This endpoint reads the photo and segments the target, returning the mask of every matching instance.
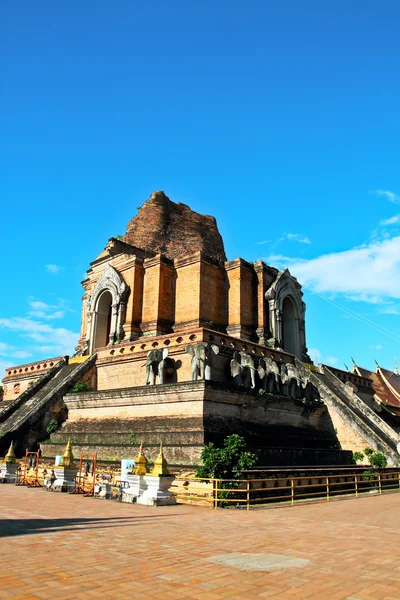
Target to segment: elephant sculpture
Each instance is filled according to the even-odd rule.
[[[186,346],[186,352],[192,356],[191,365],[191,376],[193,382],[200,378],[200,380],[211,380],[211,366],[212,354],[217,355],[219,352],[219,346],[205,342],[200,342],[193,345],[191,344]]]
[[[282,365],[281,371],[282,371],[281,377],[283,386],[283,394],[292,397],[297,398],[301,396],[302,392],[302,388],[300,375],[298,369],[291,363],[287,363]]]
[[[320,395],[318,390],[311,381],[309,375],[302,375],[301,379],[302,381],[302,394],[305,399],[310,402],[314,402],[320,400]]]
[[[164,383],[165,367],[165,361],[168,355],[168,348],[162,349],[157,349],[149,351],[147,355],[146,364],[145,362],[146,370],[146,385],[155,385],[156,381],[156,377],[158,376],[160,385]]]
[[[251,388],[254,389],[255,387],[255,370],[253,358],[249,355],[242,351],[240,352],[235,351],[232,359],[230,363],[231,373],[235,383],[240,386],[245,386],[247,382],[246,381],[248,375],[250,375]]]
[[[267,356],[266,358],[261,358],[259,362],[259,366],[257,370],[261,380],[264,380],[263,386],[266,391],[272,393],[279,393],[281,384],[281,377],[279,368],[276,362]]]

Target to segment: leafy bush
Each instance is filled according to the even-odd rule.
[[[364,452],[367,457],[368,457],[371,467],[378,468],[376,469],[382,468],[386,468],[387,466],[387,458],[380,452],[378,452],[370,448],[365,448]]]
[[[91,386],[86,382],[82,381],[78,381],[73,387],[71,391],[71,393],[82,393],[86,392],[91,391]]]
[[[211,442],[206,445],[203,450],[201,455],[202,465],[197,469],[196,477],[202,478],[229,479],[240,479],[242,476],[242,471],[252,468],[256,461],[256,457],[252,452],[245,451],[246,445],[245,440],[237,434],[233,434],[225,438],[222,448],[218,448]]]
[[[353,463],[355,463],[355,464],[360,461],[361,462],[364,458],[364,454],[360,452],[356,451],[357,452],[353,452],[352,457]]]
[[[234,481],[226,481],[219,484],[219,489],[230,489],[237,488],[239,484],[236,480],[239,480],[242,476],[242,471],[250,469],[253,467],[256,461],[256,456],[252,453],[245,450],[246,446],[245,440],[236,433],[226,437],[221,448],[216,447],[212,442],[208,443],[204,448],[201,455],[202,464],[197,470],[196,477],[201,478],[226,479]],[[218,500],[227,499],[235,496],[228,491],[220,491],[218,494]],[[225,507],[229,504],[223,501],[219,503],[221,507]]]
[[[46,428],[46,432],[49,434],[50,434],[57,430],[59,425],[57,420],[53,418],[53,419],[50,420]]]

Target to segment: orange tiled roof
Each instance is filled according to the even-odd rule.
[[[400,402],[400,376],[393,372],[382,368],[378,366],[378,372],[380,372],[382,378],[394,394],[398,398]]]
[[[400,376],[393,372],[382,368],[378,366],[376,373],[355,365],[354,366],[354,372],[363,377],[369,378],[372,382],[372,386],[374,391],[374,399],[384,408],[396,416],[400,416]]]

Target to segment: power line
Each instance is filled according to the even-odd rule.
[[[364,324],[374,329],[380,333],[389,337],[396,342],[400,342],[400,336],[391,331],[384,327],[359,314],[351,309],[343,306],[337,302],[326,297],[322,294],[314,289],[309,288],[311,292],[315,294],[327,302],[346,313],[350,316],[358,320]]]

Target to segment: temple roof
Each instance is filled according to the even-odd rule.
[[[376,372],[371,371],[363,368],[354,363],[353,372],[361,376],[371,380],[374,393],[374,398],[381,406],[385,408],[394,415],[400,416],[400,376],[394,372],[382,368],[377,364]]]
[[[211,216],[199,214],[193,211],[185,204],[172,202],[161,190],[151,194],[150,198],[139,209],[138,214],[129,221],[124,239],[124,241],[153,255],[160,253],[171,259],[185,257],[200,251],[222,264],[226,261],[226,257],[222,238],[219,232],[215,218]]]

